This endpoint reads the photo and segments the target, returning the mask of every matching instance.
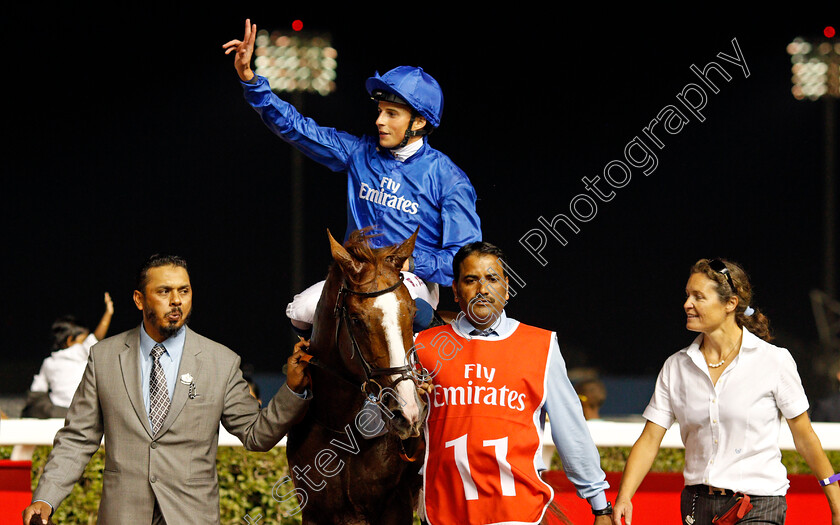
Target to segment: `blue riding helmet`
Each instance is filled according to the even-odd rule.
[[[367,79],[365,86],[369,94],[376,100],[384,100],[408,105],[424,118],[431,127],[437,128],[440,124],[443,108],[443,93],[437,81],[418,67],[404,66],[399,66],[380,76],[377,71],[374,76]],[[392,95],[396,95],[399,99],[395,100]]]

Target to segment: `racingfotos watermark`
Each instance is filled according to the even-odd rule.
[[[598,204],[612,201],[616,195],[615,191],[625,187],[631,182],[634,170],[639,170],[647,177],[660,165],[655,151],[664,149],[667,138],[678,134],[694,119],[702,124],[706,119],[702,112],[709,101],[708,91],[714,94],[719,93],[721,82],[731,82],[733,78],[731,71],[736,72],[739,68],[745,79],[749,77],[750,72],[737,40],[733,38],[731,42],[734,56],[722,51],[716,55],[723,62],[729,64],[729,71],[721,62],[711,61],[702,69],[693,64],[689,68],[700,82],[688,82],[676,96],[677,104],[666,104],[642,130],[641,134],[634,136],[623,148],[623,158],[609,161],[604,167],[600,175],[581,177],[586,193],[579,193],[569,200],[568,213],[558,213],[550,221],[540,215],[537,219],[539,226],[529,229],[518,241],[532,257],[544,267],[549,261],[541,254],[550,241],[549,236],[565,247],[569,242],[566,236],[579,233],[581,229],[579,224],[589,222],[594,219],[598,211]]]

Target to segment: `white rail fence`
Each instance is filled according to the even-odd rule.
[[[0,424],[0,446],[14,446],[11,460],[26,460],[31,459],[35,446],[52,445],[55,433],[64,425],[64,419],[1,419]],[[598,447],[632,446],[641,433],[645,421],[599,421],[587,421],[591,436]],[[813,423],[814,429],[821,441],[824,450],[840,450],[840,423]],[[662,448],[682,448],[683,444],[680,437],[678,424],[674,424],[665,434],[662,444]],[[793,439],[787,425],[782,423],[779,440],[781,450],[795,450]],[[543,439],[543,458],[548,466],[554,450],[548,424]],[[224,428],[220,427],[219,446],[243,446],[238,438],[228,433]],[[284,437],[276,446],[286,446]]]

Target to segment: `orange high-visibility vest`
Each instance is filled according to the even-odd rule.
[[[462,338],[449,326],[422,331],[417,337],[415,345],[420,363],[435,375],[431,381],[436,385],[431,397],[425,432],[427,445],[424,467],[424,502],[429,525],[447,525],[509,523],[539,523],[553,497],[553,489],[540,478],[534,463],[541,455],[540,411],[545,402],[545,386],[552,332],[520,324],[511,335],[502,339]]]

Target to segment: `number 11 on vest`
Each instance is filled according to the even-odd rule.
[[[445,443],[445,448],[454,448],[454,459],[463,484],[466,500],[478,500],[478,494],[476,486],[471,473],[467,448],[467,434]],[[511,467],[506,458],[508,449],[508,436],[502,438],[483,441],[483,447],[495,447],[495,456],[499,469],[501,487],[503,496],[516,496],[515,485]]]

